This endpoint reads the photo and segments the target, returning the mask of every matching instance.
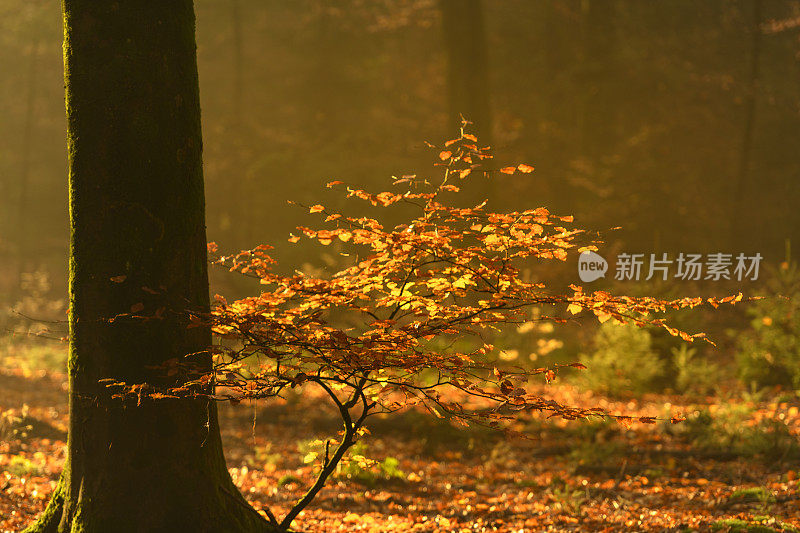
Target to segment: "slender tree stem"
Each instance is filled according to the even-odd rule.
[[[326,443],[326,455],[321,471],[314,483],[304,496],[300,499],[284,518],[280,525],[283,529],[288,530],[292,522],[298,515],[316,496],[324,486],[331,474],[335,471],[348,449],[355,444],[357,432],[368,415],[370,408],[375,405],[367,403],[366,398],[363,393],[363,388],[366,383],[366,378],[361,378],[350,400],[344,403],[338,398],[333,390],[321,378],[312,380],[323,388],[335,403],[341,414],[345,431],[341,442],[332,456],[328,459],[328,447]],[[349,411],[360,400],[364,401],[364,409],[358,419],[354,421]]]

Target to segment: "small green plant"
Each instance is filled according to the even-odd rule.
[[[277,465],[281,459],[281,454],[273,452],[271,443],[268,443],[264,446],[256,446],[254,450],[254,456],[248,458],[249,467],[260,467],[264,465]]]
[[[326,446],[325,442],[319,439],[311,439],[309,440],[300,441],[297,446],[299,452],[302,458],[303,463],[307,464],[315,462],[320,456],[324,454]]]
[[[399,460],[393,457],[387,457],[381,461],[377,461],[366,457],[369,452],[368,447],[363,441],[359,441],[352,448],[348,458],[342,462],[340,470],[336,475],[368,486],[372,486],[381,481],[385,481],[395,479],[405,479],[406,475],[399,467]]]
[[[644,476],[651,480],[656,480],[664,477],[668,474],[661,468],[656,467],[654,468],[649,468],[644,471]]]
[[[794,460],[800,457],[800,446],[788,427],[781,421],[769,419],[755,420],[753,416],[753,408],[743,404],[732,404],[722,406],[713,412],[706,410],[699,411],[685,421],[683,431],[693,440],[693,445],[702,450],[713,453],[727,453],[748,457],[758,456],[765,460],[772,461]]]
[[[283,487],[287,485],[295,483],[298,484],[302,481],[298,477],[292,474],[286,474],[279,478],[277,483],[278,487]]]
[[[610,320],[600,326],[594,339],[595,351],[590,355],[582,354],[579,361],[590,370],[580,374],[582,383],[589,389],[615,395],[638,394],[653,390],[656,380],[664,375],[664,364],[652,348],[651,334],[647,331],[632,325],[616,323]]]
[[[405,479],[406,475],[399,467],[400,461],[394,457],[386,457],[379,465],[380,471],[385,479]]]
[[[550,489],[550,496],[553,501],[556,508],[570,515],[580,515],[582,507],[588,499],[587,495],[585,490],[577,489],[573,489],[568,486],[564,485],[554,487]]]
[[[0,338],[0,368],[21,372],[25,376],[37,375],[43,372],[65,372],[66,368],[67,352],[66,344],[53,339],[45,340],[39,339],[29,336],[22,336],[8,335]]]
[[[800,390],[800,272],[796,263],[785,262],[767,278],[766,298],[756,301],[748,310],[751,320],[750,329],[737,336],[737,362],[740,379],[747,385],[754,384],[759,387],[765,387],[779,385]]]
[[[751,521],[733,518],[719,520],[713,523],[711,527],[713,531],[721,531],[733,533],[776,533],[780,532],[789,533],[795,533],[800,530],[770,517],[754,517]]]
[[[697,357],[697,348],[689,348],[687,344],[682,344],[678,347],[671,349],[675,371],[674,382],[676,392],[684,393],[694,392],[699,393],[706,393],[714,390],[719,375],[719,369],[717,365],[703,358]]]
[[[41,475],[41,470],[37,465],[25,457],[15,456],[10,461],[6,469],[11,474],[18,477],[29,477]]]
[[[368,486],[372,486],[379,482],[395,479],[406,479],[406,475],[399,467],[399,460],[393,457],[387,457],[380,461],[369,458],[369,446],[363,441],[358,441],[351,448],[347,456],[337,466],[334,476],[340,479],[348,479]],[[325,457],[326,447],[330,450],[331,446],[320,440],[312,440],[298,444],[298,449],[303,456],[303,463],[313,463]]]
[[[736,502],[753,503],[757,503],[759,511],[763,513],[767,513],[773,504],[777,501],[774,494],[768,489],[764,487],[751,487],[749,488],[739,489],[733,492],[729,498],[729,501]]]
[[[515,485],[519,487],[526,488],[532,488],[536,489],[541,488],[540,484],[534,479],[523,478],[515,481]]]

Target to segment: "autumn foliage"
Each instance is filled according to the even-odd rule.
[[[266,244],[231,256],[215,256],[214,263],[259,280],[265,289],[258,295],[231,302],[218,295],[210,316],[192,312],[195,325],[211,321],[216,333],[228,340],[215,348],[214,373],[195,374],[180,386],[162,391],[145,384],[108,383],[115,396],[164,397],[205,394],[233,402],[275,397],[297,386],[318,386],[342,416],[343,432],[326,443],[317,483],[280,523],[285,529],[318,492],[348,450],[364,432],[369,416],[392,413],[415,406],[458,425],[478,424],[504,429],[503,422],[524,411],[537,411],[568,419],[598,416],[628,417],[592,408],[568,406],[526,390],[532,379],[555,380],[559,367],[530,368],[496,361],[486,335],[502,325],[529,320],[529,307],[550,309],[538,319],[561,322],[586,311],[599,320],[658,326],[689,341],[699,338],[671,327],[656,315],[667,310],[738,301],[742,296],[719,299],[686,298],[670,301],[641,297],[616,296],[604,291],[589,292],[573,284],[565,295],[552,292],[543,282],[522,280],[520,267],[545,261],[566,261],[570,254],[598,248],[588,232],[573,226],[572,216],[558,216],[543,207],[517,212],[494,213],[485,204],[463,207],[455,205],[463,180],[488,173],[490,152],[462,129],[460,137],[447,142],[438,154],[439,180],[432,182],[417,176],[394,178],[394,191],[372,193],[334,181],[327,186],[378,208],[402,207],[415,213],[410,220],[387,228],[378,218],[347,215],[316,204],[307,210],[323,220],[320,228],[300,227],[290,242],[311,241],[326,247],[339,240],[348,250],[344,257],[352,263],[327,278],[300,273],[280,274]],[[500,168],[506,174],[533,172],[533,167],[525,164]],[[185,361],[174,361],[170,373],[191,366]],[[215,255],[218,247],[211,243],[208,250]]]

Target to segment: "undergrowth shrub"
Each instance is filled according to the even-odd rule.
[[[779,386],[800,389],[800,274],[797,264],[787,262],[767,277],[766,298],[754,302],[747,311],[751,318],[750,329],[737,336],[737,364],[740,378],[746,386],[754,385],[758,387]]]
[[[698,449],[711,453],[731,454],[746,457],[759,457],[766,461],[776,461],[797,460],[800,456],[800,444],[787,425],[781,421],[769,418],[758,418],[754,416],[754,408],[740,403],[721,406],[715,410],[704,409],[687,418],[681,429]]]
[[[589,389],[618,396],[622,395],[643,393],[652,390],[656,381],[664,375],[664,364],[652,347],[651,335],[647,330],[631,325],[607,321],[599,327],[594,339],[594,351],[590,354],[581,354],[579,361],[588,368],[587,372],[581,373],[580,382]]]
[[[675,390],[681,394],[694,393],[702,394],[712,392],[718,383],[720,372],[719,366],[703,357],[699,356],[696,348],[690,348],[684,344],[676,348],[671,348],[674,373],[673,379]]]
[[[14,476],[22,478],[38,476],[42,474],[41,470],[38,465],[26,457],[20,456],[14,456],[10,461],[7,467],[7,471]]]
[[[371,452],[366,442],[360,440],[351,447],[348,454],[337,466],[334,478],[350,480],[368,486],[373,486],[379,483],[394,480],[406,480],[406,475],[399,467],[399,460],[394,457],[387,457],[382,460],[378,460],[370,458]],[[317,463],[324,458],[326,451],[326,444],[321,440],[316,439],[299,444],[298,448],[303,456],[303,463]]]

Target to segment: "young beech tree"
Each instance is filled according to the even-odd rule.
[[[519,267],[527,261],[565,260],[569,251],[588,239],[582,230],[569,227],[573,218],[554,216],[544,208],[508,213],[491,213],[481,205],[465,208],[449,206],[447,199],[469,175],[480,173],[489,154],[478,147],[476,137],[462,133],[438,154],[444,177],[435,185],[411,175],[394,181],[407,190],[374,194],[344,186],[346,193],[379,208],[393,206],[414,212],[408,221],[387,229],[377,218],[346,216],[317,204],[308,210],[325,218],[328,229],[299,228],[304,236],[329,247],[334,241],[353,248],[346,257],[352,265],[324,279],[300,273],[286,276],[273,272],[267,245],[216,260],[232,269],[257,278],[267,289],[259,295],[228,303],[220,296],[211,314],[195,312],[191,321],[199,327],[210,322],[218,333],[235,341],[216,349],[213,371],[198,369],[191,356],[165,361],[163,375],[197,374],[197,378],[179,387],[164,388],[150,383],[126,383],[121,380],[106,381],[110,394],[120,402],[209,396],[209,384],[218,385],[214,399],[234,401],[275,397],[296,386],[319,387],[341,417],[342,431],[321,444],[318,479],[280,522],[268,511],[275,524],[287,529],[300,511],[310,503],[364,431],[368,417],[417,406],[457,424],[476,423],[503,429],[503,422],[521,411],[540,411],[570,419],[605,415],[598,409],[572,408],[528,391],[533,378],[554,379],[557,368],[537,368],[503,365],[491,356],[493,347],[485,343],[486,333],[499,326],[528,320],[530,306],[553,308],[543,320],[563,321],[565,316],[588,311],[599,319],[659,326],[690,341],[703,335],[689,335],[668,326],[653,313],[721,301],[690,298],[671,301],[615,296],[599,290],[589,294],[576,285],[563,295],[549,291],[543,283],[522,281]],[[507,174],[532,172],[533,168],[525,164],[499,169]],[[720,300],[730,302],[741,300],[741,295]],[[597,249],[587,241],[585,248]]]
[[[214,403],[209,397],[175,398],[156,403],[110,403],[104,400],[101,377],[173,387],[195,377],[184,373],[167,376],[154,370],[165,361],[179,356],[194,363],[197,370],[211,371],[210,332],[207,326],[188,329],[185,309],[208,309],[207,255],[205,238],[200,117],[192,0],[64,0],[66,97],[68,126],[70,218],[70,420],[67,464],[46,511],[28,532],[227,532],[268,531],[274,528],[245,502],[230,479],[223,456]],[[159,318],[137,321],[137,313]]]

